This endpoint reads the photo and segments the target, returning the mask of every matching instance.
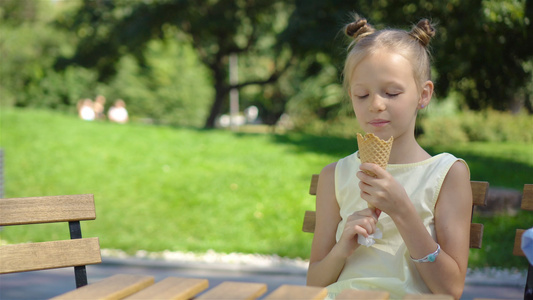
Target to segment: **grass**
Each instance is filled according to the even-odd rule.
[[[73,116],[54,112],[1,108],[1,145],[5,153],[5,197],[14,197],[91,193],[95,195],[97,220],[82,223],[84,236],[99,236],[102,248],[119,249],[132,253],[138,250],[159,251],[163,250],[204,252],[210,249],[220,252],[242,252],[308,258],[312,235],[301,232],[303,211],[314,208],[314,198],[307,194],[310,175],[319,172],[323,166],[355,151],[355,141],[346,139],[295,134],[274,135],[208,131],[137,124],[118,125],[106,122],[84,122]],[[532,178],[533,170],[532,145],[468,144],[446,149],[430,148],[430,152],[448,151],[468,160],[473,179],[489,181],[491,185],[519,189]],[[524,266],[522,258],[511,260],[500,242],[502,235],[514,236],[514,228],[533,224],[533,214],[521,213],[518,218],[503,217],[483,220],[486,230],[483,250],[471,250],[471,266]],[[60,231],[59,237],[69,238],[67,228],[47,224],[33,226],[33,230],[5,227],[0,238],[11,242],[42,241],[51,239],[54,231]]]
[[[472,142],[472,143],[456,145],[447,149],[443,147],[437,147],[429,148],[430,153],[439,153],[444,151],[451,152],[458,157],[465,159],[470,167],[472,180],[489,181],[491,187],[504,187],[519,190],[523,189],[524,184],[533,182],[533,144],[490,143]]]

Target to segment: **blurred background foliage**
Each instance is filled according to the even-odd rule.
[[[497,120],[493,128],[508,122],[498,111],[518,113],[527,126],[531,122],[533,81],[533,49],[531,43],[533,32],[533,5],[531,1],[520,0],[424,1],[381,1],[257,0],[252,1],[238,0],[161,0],[157,1],[123,0],[50,0],[1,0],[0,5],[0,53],[2,58],[0,89],[2,105],[21,107],[43,107],[75,113],[77,100],[102,94],[109,99],[108,106],[117,98],[124,99],[133,120],[143,120],[161,124],[213,128],[219,116],[228,111],[228,95],[231,88],[240,89],[240,107],[257,106],[263,123],[274,125],[284,113],[290,116],[295,129],[309,133],[347,136],[357,131],[350,105],[341,86],[341,70],[347,44],[341,31],[354,11],[365,17],[379,29],[388,26],[407,29],[423,17],[430,18],[437,26],[438,33],[432,44],[436,97],[433,112],[426,114],[420,124],[420,134],[429,133],[439,127],[427,117],[448,110],[456,113],[436,118],[462,129],[455,140],[475,140],[487,138],[485,133],[472,133],[472,120],[487,121]],[[228,56],[238,54],[239,82],[233,85],[229,83]],[[501,140],[531,141],[531,135],[505,136]],[[426,141],[434,143],[434,137],[427,137]]]

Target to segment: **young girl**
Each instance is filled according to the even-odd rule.
[[[407,293],[425,293],[448,294],[459,299],[463,292],[469,252],[469,233],[472,204],[469,169],[464,161],[446,153],[431,157],[415,140],[415,122],[418,111],[425,108],[431,100],[434,86],[431,80],[428,44],[435,31],[428,20],[421,20],[410,32],[391,29],[376,31],[362,18],[345,27],[346,34],[354,39],[350,46],[344,69],[344,83],[352,103],[358,122],[363,130],[386,140],[393,136],[394,140],[387,170],[370,163],[361,164],[357,152],[325,167],[319,177],[316,203],[317,217],[307,279],[308,285],[328,287],[328,298],[333,298],[345,289],[372,289],[389,291],[392,298],[401,298]],[[357,235],[367,237],[375,232],[378,227],[384,235],[369,247],[357,244]],[[366,175],[362,170],[374,172],[376,177]],[[369,204],[377,209],[368,209]]]

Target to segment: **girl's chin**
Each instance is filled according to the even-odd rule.
[[[385,130],[381,130],[374,128],[367,128],[368,130],[364,132],[367,133],[371,133],[383,140],[388,140],[392,135],[393,134]]]

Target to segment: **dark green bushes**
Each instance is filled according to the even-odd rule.
[[[420,123],[423,130],[420,140],[424,145],[445,145],[470,142],[498,142],[529,143],[533,143],[533,116],[524,113],[514,114],[490,110],[478,112],[467,111],[447,116],[435,116],[423,118]]]

